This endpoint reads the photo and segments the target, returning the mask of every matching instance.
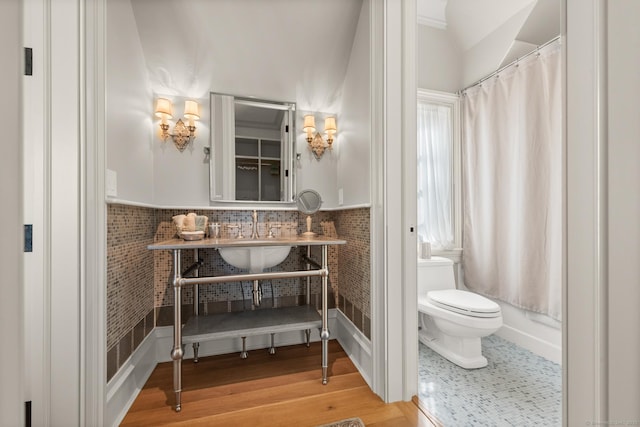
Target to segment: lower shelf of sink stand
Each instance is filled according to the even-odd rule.
[[[322,327],[322,317],[315,308],[309,305],[275,308],[269,308],[246,311],[194,316],[189,319],[182,330],[182,340],[183,344],[226,338],[253,336],[274,333],[318,328]]]

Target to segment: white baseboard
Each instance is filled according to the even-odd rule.
[[[562,364],[562,351],[561,322],[556,321],[545,315],[528,311],[491,297],[490,299],[500,305],[502,312],[503,326],[494,334],[551,361],[558,364]],[[460,289],[469,290],[463,284]]]
[[[496,335],[519,346],[524,348],[555,363],[562,364],[562,352],[561,347],[515,328],[505,324],[496,333]]]
[[[365,380],[371,389],[372,387],[372,381],[373,367],[371,346],[371,342],[341,311],[336,310],[336,324],[335,333],[332,329],[332,336],[337,338],[340,344]]]
[[[558,330],[562,329],[562,322],[552,318],[547,315],[530,311],[525,311],[525,317],[534,322],[539,323],[548,327]]]
[[[152,332],[147,336],[136,350],[123,365],[114,376],[107,384],[106,391],[106,396],[105,425],[110,426],[118,426],[124,418],[132,404],[154,369],[157,363],[155,356],[156,352],[156,335]]]

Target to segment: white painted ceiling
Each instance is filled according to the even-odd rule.
[[[349,60],[363,0],[130,0],[147,66],[151,88],[154,93],[204,99],[210,91],[250,97],[295,102],[300,110],[321,111],[338,111],[341,100],[341,91]],[[502,51],[497,53],[494,68],[510,58],[549,40],[559,33],[559,0],[418,0],[418,11],[437,15],[431,22],[451,33],[463,51],[468,51],[506,22],[525,11],[527,17]],[[422,2],[430,2],[426,10]]]
[[[448,0],[446,11],[446,15],[448,27],[455,35],[462,50],[468,50],[495,30],[520,11],[536,0]]]
[[[560,34],[560,28],[561,4],[560,0],[537,0],[536,4],[522,28],[516,39],[520,41],[538,45],[543,44]]]
[[[361,0],[131,0],[134,15],[148,70],[152,90],[156,93],[205,99],[209,91],[266,99],[298,102],[298,108],[317,111],[331,111],[339,100],[362,4]]]
[[[535,47],[550,40],[559,34],[560,28],[560,0],[418,0],[418,13],[428,14],[432,11],[437,10],[445,3],[445,28],[452,33],[463,51],[467,51],[476,45],[524,9],[531,6],[531,11],[514,40],[520,43],[529,44]],[[418,16],[418,23],[427,23],[434,16]]]

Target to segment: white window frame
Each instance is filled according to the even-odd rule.
[[[456,248],[448,250],[434,250],[431,254],[449,258],[457,263],[461,262],[462,252],[462,190],[461,161],[461,127],[460,96],[456,94],[445,92],[423,89],[417,89],[417,100],[447,106],[452,108],[452,122],[453,166],[452,189],[454,238]]]

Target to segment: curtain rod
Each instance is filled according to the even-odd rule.
[[[530,52],[518,58],[488,75],[482,78],[476,82],[470,85],[459,91],[459,94],[463,94],[467,90],[471,88],[479,85],[510,67],[513,65],[518,63],[522,60],[529,56],[538,52],[545,47],[555,42],[562,37],[559,35],[545,43],[537,47]]]

